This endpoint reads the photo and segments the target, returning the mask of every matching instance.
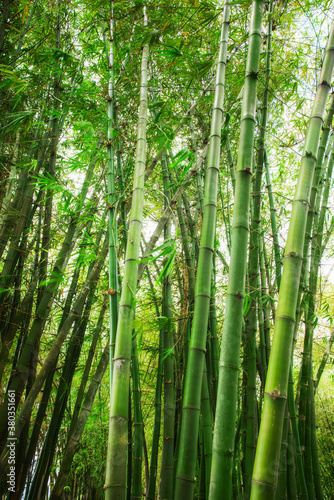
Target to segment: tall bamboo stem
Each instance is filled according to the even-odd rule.
[[[147,71],[149,48],[148,42],[143,48],[142,54],[140,99],[138,123],[136,155],[132,201],[123,280],[116,337],[115,352],[113,362],[113,372],[110,409],[109,436],[108,442],[109,446],[105,485],[105,500],[124,499],[126,490],[126,462],[128,418],[129,385],[131,354],[131,337],[136,294],[140,243],[143,214],[144,198],[144,178],[146,158],[147,91]],[[144,10],[144,25],[147,23],[146,13]]]
[[[256,105],[257,77],[259,69],[262,17],[264,1],[253,0],[251,22],[249,37],[249,44],[241,116],[241,126],[236,176],[235,199],[231,240],[231,253],[224,325],[222,340],[217,403],[213,444],[213,451],[211,475],[210,499],[220,498],[223,494],[227,500],[232,497],[232,478],[235,430],[235,423],[239,376],[239,357],[242,328],[248,239],[249,229],[250,186],[252,166]]]
[[[285,408],[288,390],[288,382],[290,366],[287,362],[291,357],[296,315],[296,310],[301,269],[308,208],[310,201],[310,194],[323,117],[332,77],[334,62],[334,22],[330,34],[325,54],[319,83],[306,137],[300,171],[293,204],[284,260],[284,267],[279,296],[273,342],[270,357],[266,382],[263,413],[261,423],[253,473],[253,483],[251,495],[251,500],[270,499],[274,498],[276,490],[279,458]]]
[[[203,370],[205,359],[205,350],[211,291],[211,276],[216,226],[217,196],[217,180],[219,173],[221,130],[225,84],[225,73],[227,53],[228,27],[230,12],[230,6],[227,0],[224,6],[223,22],[221,33],[214,102],[211,129],[209,155],[206,180],[202,230],[197,272],[195,295],[194,316],[185,379],[183,404],[175,488],[175,499],[180,500],[186,498],[191,499],[193,495],[196,466],[201,390]]]

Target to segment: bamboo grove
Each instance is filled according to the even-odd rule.
[[[334,4],[330,0],[298,1],[250,0],[246,2],[198,0],[162,2],[156,1],[2,0],[0,16],[0,331],[0,491],[3,499],[163,499],[315,500],[332,498],[334,488],[333,301],[333,132]]]

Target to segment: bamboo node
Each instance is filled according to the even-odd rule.
[[[288,258],[300,258],[300,257],[297,252],[293,252],[293,251],[291,252],[284,257]]]
[[[194,480],[194,479],[179,475],[176,476],[177,479],[192,483],[196,482]]]
[[[104,294],[102,295],[112,295],[116,294],[116,290],[115,290],[111,288],[110,288],[102,293]]]
[[[253,478],[252,481],[254,483],[262,485],[273,489],[273,490],[275,489],[273,485],[262,481],[257,480]]]
[[[280,391],[280,384],[277,391],[275,388],[271,393],[267,392],[265,392],[269,397],[275,401],[275,400],[279,398],[283,399],[287,399],[286,396],[282,395]]]
[[[306,151],[305,153],[305,157],[307,157],[312,158],[316,160],[316,156],[311,152]]]
[[[279,391],[275,390],[269,395],[273,398],[272,399],[276,400],[279,396],[279,394],[280,396]]]
[[[105,490],[109,488],[119,487],[123,487],[123,485],[121,484],[115,484],[111,485],[105,485],[103,486],[103,490]]]

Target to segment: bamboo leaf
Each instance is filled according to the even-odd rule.
[[[243,311],[243,316],[246,316],[248,313],[249,312],[252,301],[251,297],[247,294],[245,294],[244,304]]]
[[[170,356],[174,356],[174,346],[173,348],[164,350],[164,354],[162,358],[162,362],[163,361]]]

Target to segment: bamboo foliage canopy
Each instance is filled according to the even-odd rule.
[[[0,19],[0,493],[6,499],[86,498],[125,499],[330,499],[334,489],[333,446],[334,442],[333,345],[333,128],[334,6],[331,0],[216,2],[210,0],[128,1],[1,0]]]

